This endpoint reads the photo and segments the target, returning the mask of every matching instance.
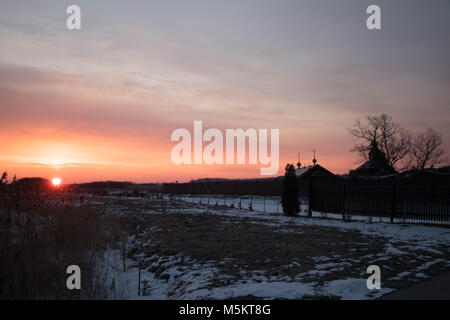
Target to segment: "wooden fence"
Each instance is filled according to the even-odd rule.
[[[445,222],[450,222],[450,179],[439,177],[422,178],[384,179],[376,180],[358,179],[344,180],[340,182],[315,179],[310,182],[310,210],[332,213],[341,213],[345,219],[345,215],[371,216],[373,217],[388,218],[392,221],[397,220],[414,220],[440,223]]]
[[[392,221],[404,221],[411,220],[444,223],[450,222],[450,177],[432,176],[430,177],[420,177],[381,179],[359,179],[329,178],[299,179],[299,196],[308,199],[310,211],[342,214],[343,218],[350,216],[368,216],[384,218],[388,218]],[[245,195],[280,196],[282,192],[282,180],[238,180],[214,181],[172,184],[164,184],[162,192],[172,194],[220,194],[234,196]]]

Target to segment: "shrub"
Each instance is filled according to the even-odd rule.
[[[285,168],[285,174],[283,182],[282,201],[282,205],[284,214],[290,216],[295,216],[299,211],[298,190],[297,177],[296,179],[295,169],[294,165],[288,163]]]

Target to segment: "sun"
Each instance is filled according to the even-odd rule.
[[[52,179],[52,184],[55,186],[59,186],[61,183],[61,179],[57,177],[56,177]]]

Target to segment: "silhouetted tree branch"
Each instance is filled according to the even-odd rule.
[[[418,133],[414,135],[414,140],[411,157],[411,161],[415,169],[422,170],[426,168],[433,168],[439,164],[443,163],[446,159],[444,157],[445,151],[443,147],[442,135],[429,127],[426,131]]]
[[[385,155],[389,165],[398,169],[400,169],[402,160],[406,160],[412,149],[412,134],[397,123],[392,121],[392,117],[386,114],[384,114],[377,116],[370,116],[366,117],[366,121],[363,124],[358,117],[353,127],[348,129],[349,133],[363,142],[355,145],[350,151],[357,152],[360,156],[362,161],[367,160],[368,154],[373,140],[376,140],[380,149]]]

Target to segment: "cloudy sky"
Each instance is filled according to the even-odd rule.
[[[66,183],[110,179],[138,181],[180,181],[201,177],[257,177],[260,165],[173,165],[169,154],[175,143],[170,141],[170,133],[177,128],[192,129],[194,120],[202,120],[205,128],[255,128],[280,129],[280,175],[286,162],[296,162],[300,150],[302,163],[312,162],[312,150],[316,149],[319,163],[336,173],[344,173],[356,166],[357,156],[349,151],[355,142],[346,131],[359,116],[387,113],[406,128],[418,131],[432,126],[442,134],[446,148],[450,150],[450,0],[418,1],[249,0],[210,1],[206,0],[122,1],[39,1],[1,0],[0,5],[0,168],[18,176],[61,176]],[[381,6],[382,30],[371,31],[366,28],[366,9],[371,3]],[[66,28],[66,9],[71,3],[81,6],[82,29],[71,31]]]

